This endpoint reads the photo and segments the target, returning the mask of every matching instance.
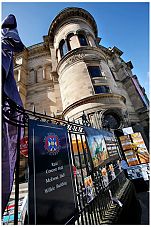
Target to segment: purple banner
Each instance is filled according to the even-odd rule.
[[[13,56],[14,52],[19,52],[23,50],[24,46],[19,37],[19,35],[17,29],[17,24],[16,19],[14,15],[10,14],[2,23],[1,29],[2,59],[2,89],[3,95],[7,96],[17,104],[21,106],[22,106],[22,101],[19,94],[14,76],[13,65]],[[14,126],[7,123],[3,121],[3,127],[2,150],[2,215],[4,211],[6,206],[9,199],[9,195],[10,195],[13,182],[13,178],[16,160],[16,156],[17,134],[17,128]]]
[[[139,85],[136,79],[134,78],[132,78],[133,84],[135,85],[136,89],[144,103],[146,107],[149,107],[149,105],[142,91],[141,90]]]

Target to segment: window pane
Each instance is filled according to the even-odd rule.
[[[68,48],[66,43],[63,39],[60,43],[59,47],[61,56],[62,57],[68,52]]]
[[[102,76],[99,66],[88,66],[88,70],[91,77],[93,78],[94,77],[98,77]]]
[[[86,39],[84,35],[80,34],[78,35],[79,41],[81,46],[87,46],[88,45]]]
[[[94,89],[96,94],[103,93],[109,93],[110,91],[109,87],[104,85],[105,86],[94,86]]]

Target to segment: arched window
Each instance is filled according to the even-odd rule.
[[[60,54],[62,58],[68,51],[68,47],[66,42],[64,41],[66,40],[61,40],[60,45],[59,43]]]
[[[42,67],[39,67],[37,71],[37,82],[41,82],[43,79],[43,71]]]
[[[28,84],[34,84],[36,81],[35,77],[35,73],[34,69],[32,69],[29,71],[28,80]]]
[[[78,34],[78,38],[81,46],[87,46],[88,45],[85,35],[81,34]]]
[[[102,122],[103,126],[111,129],[117,129],[119,128],[121,124],[121,120],[122,120],[120,116],[117,114],[111,111],[108,111],[103,114]]]
[[[48,80],[52,80],[52,74],[51,76],[52,68],[49,64],[46,68],[45,72],[46,76],[47,81]]]

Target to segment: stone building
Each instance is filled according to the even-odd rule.
[[[132,73],[133,66],[131,61],[125,62],[121,57],[123,53],[118,47],[109,48],[105,47],[99,44],[101,40],[98,36],[98,32],[96,22],[90,13],[83,9],[79,8],[66,8],[59,13],[54,19],[51,24],[48,31],[48,35],[43,36],[43,42],[26,48],[22,53],[16,55],[14,68],[15,76],[20,94],[26,109],[32,110],[35,105],[36,112],[46,112],[48,116],[55,114],[55,116],[78,120],[80,121],[84,111],[91,124],[96,127],[101,127],[108,124],[112,129],[119,129],[125,126],[131,125],[135,128],[139,128],[148,136],[149,116],[149,111],[148,100],[144,90],[139,83],[137,76]]]

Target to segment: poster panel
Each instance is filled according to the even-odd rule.
[[[109,157],[103,134],[105,133],[101,130],[96,129],[88,127],[84,127],[84,130],[86,134],[87,138],[88,144],[92,158],[92,160],[95,168],[101,164]]]
[[[104,132],[104,137],[108,153],[110,157],[117,155],[118,155],[118,149],[117,151],[118,148],[116,144],[116,142],[115,138],[114,138],[112,133],[109,133],[105,134]]]
[[[84,182],[85,188],[86,193],[87,203],[89,203],[94,199],[95,195],[95,190],[93,184],[92,177],[90,176],[88,176],[84,178]]]
[[[33,120],[29,120],[29,130],[28,134],[29,140],[29,148],[28,146],[29,154],[29,212],[28,210],[29,218],[29,224],[66,224],[67,221],[72,218],[75,212],[75,197],[73,181],[73,172],[71,162],[67,130],[65,127],[61,126]]]
[[[130,136],[131,135],[123,135],[125,136],[121,136],[120,139],[122,147],[124,151],[127,150],[133,149],[132,148],[132,142]]]
[[[28,137],[26,136],[27,137],[23,137],[20,141],[20,152],[24,157],[28,157]]]
[[[134,146],[135,144],[136,151],[139,157],[140,161],[140,163],[149,163],[149,155],[148,151],[146,147],[143,139],[140,132],[135,133],[131,134],[131,136]]]
[[[125,136],[121,136],[120,139],[122,147],[123,150],[126,158],[126,160],[129,166],[131,166],[138,165],[139,163],[138,157],[136,155],[135,151],[133,149],[133,144],[131,139],[131,135],[123,135]]]
[[[124,134],[125,135],[126,135],[134,133],[133,128],[131,127],[126,127],[128,128],[123,128],[122,130]]]
[[[110,172],[112,180],[114,180],[116,177],[114,170],[113,164],[110,164],[109,167]]]
[[[101,170],[101,172],[103,180],[104,186],[107,187],[109,183],[109,181],[107,171],[105,167],[104,166]]]

